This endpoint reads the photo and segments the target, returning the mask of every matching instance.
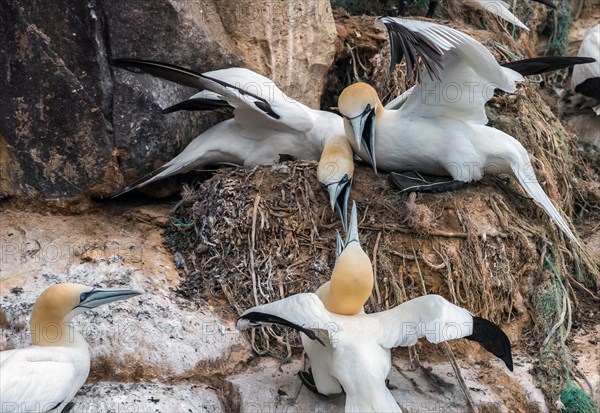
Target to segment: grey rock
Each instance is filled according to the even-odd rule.
[[[90,0],[82,3],[63,0],[36,3],[7,0],[0,3],[0,65],[4,74],[0,79],[0,89],[3,93],[0,106],[0,199],[12,196],[52,198],[109,196],[173,158],[197,135],[227,116],[219,113],[182,113],[162,115],[161,108],[187,98],[196,91],[143,75],[135,75],[109,65],[110,58],[129,57],[164,61],[203,71],[235,66],[247,66],[274,79],[283,89],[314,107],[318,102],[328,69],[333,61],[335,30],[328,1],[275,2],[258,9],[259,14],[243,12],[256,9],[250,0],[237,1],[234,5],[218,0],[127,0]],[[174,192],[173,188],[154,190],[149,191],[158,196]],[[288,6],[294,3],[293,14]]]

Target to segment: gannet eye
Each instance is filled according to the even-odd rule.
[[[89,292],[82,292],[80,295],[80,302],[86,301],[84,300],[89,296]]]

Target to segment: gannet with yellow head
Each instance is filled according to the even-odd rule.
[[[337,314],[352,315],[361,313],[365,304],[370,296],[374,285],[374,281],[371,260],[361,247],[358,235],[357,211],[355,202],[353,202],[349,227],[345,243],[341,239],[338,231],[337,236],[337,259],[330,280],[325,283],[316,291],[316,295],[323,301],[325,308],[329,311]]]
[[[0,352],[0,413],[49,412],[66,412],[72,408],[71,401],[88,377],[90,366],[90,354],[87,344],[81,334],[76,331],[72,323],[72,319],[90,309],[112,302],[130,298],[142,293],[128,289],[105,289],[89,287],[81,284],[65,283],[51,286],[40,295],[34,306],[30,320],[31,345],[25,348],[9,350]]]
[[[341,219],[344,230],[347,228],[347,213],[349,197],[352,184],[354,169],[354,154],[344,134],[335,136],[331,136],[325,143],[319,162],[317,170],[317,177],[320,183],[324,185],[329,194],[332,211],[337,209]]]
[[[281,155],[288,155],[301,160],[320,160],[318,172],[319,181],[326,186],[329,193],[332,210],[337,208],[345,229],[349,194],[353,173],[353,152],[345,138],[342,117],[332,112],[312,109],[288,96],[271,80],[246,68],[229,68],[203,73],[197,73],[189,69],[166,63],[134,59],[114,59],[113,64],[135,72],[142,72],[190,87],[205,89],[184,101],[164,109],[163,114],[183,110],[210,110],[224,108],[234,109],[234,117],[219,123],[199,135],[177,156],[156,170],[136,181],[115,196],[170,176],[184,173],[213,164],[235,164],[249,166],[270,165],[278,162]]]
[[[565,234],[577,244],[577,239],[557,209],[538,183],[526,149],[513,137],[497,129],[486,126],[488,121],[484,105],[493,95],[496,88],[510,93],[516,91],[516,82],[524,80],[521,74],[507,67],[501,66],[484,46],[466,34],[448,27],[428,22],[383,17],[376,20],[376,26],[388,31],[391,44],[391,70],[406,57],[407,79],[414,73],[421,82],[390,103],[394,110],[382,106],[374,88],[364,82],[348,86],[339,96],[338,107],[344,119],[346,136],[353,149],[362,159],[371,163],[374,168],[393,172],[416,171],[423,174],[452,177],[454,182],[411,186],[410,190],[444,190],[445,186],[454,189],[457,185],[481,179],[485,173],[509,173],[515,175],[528,194],[538,203]],[[396,185],[399,181],[392,172],[390,179]],[[422,61],[426,71],[418,64]]]
[[[488,320],[471,315],[468,311],[453,304],[438,295],[426,295],[406,302],[390,310],[366,315],[362,309],[373,288],[373,274],[368,257],[359,248],[356,221],[356,208],[353,204],[348,238],[345,247],[338,236],[338,259],[331,280],[314,293],[297,294],[275,302],[254,307],[244,312],[236,323],[239,330],[275,324],[292,328],[300,331],[304,348],[311,361],[312,373],[302,372],[301,377],[309,387],[324,395],[346,392],[345,412],[401,412],[399,406],[386,386],[385,381],[391,369],[391,356],[390,349],[399,346],[413,346],[421,336],[434,343],[461,338],[477,341],[487,350],[501,359],[511,371],[513,367],[510,340],[498,326]]]

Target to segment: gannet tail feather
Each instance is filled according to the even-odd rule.
[[[502,360],[510,371],[513,371],[513,363],[511,351],[511,345],[509,339],[499,326],[488,320],[480,317],[473,316],[473,333],[465,338],[469,340],[477,342],[489,352]]]
[[[534,201],[540,205],[564,233],[579,246],[579,243],[575,235],[573,234],[568,225],[550,199],[543,190],[531,169],[526,172],[520,163],[513,163],[511,167],[515,175],[526,192]]]
[[[150,183],[168,176],[176,174],[179,168],[174,168],[175,165],[169,163],[164,165],[145,175],[115,194],[111,195],[111,198],[115,198],[125,194],[131,191],[142,187]]]
[[[588,57],[558,56],[543,56],[515,61],[502,64],[501,66],[511,69],[519,73],[523,76],[535,75],[558,70],[580,64],[594,63],[595,59]]]

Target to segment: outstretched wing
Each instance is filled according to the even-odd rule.
[[[319,342],[324,345],[326,344],[321,338],[327,338],[334,348],[335,346],[335,341],[331,340],[334,333],[341,330],[340,326],[325,308],[322,302],[315,293],[303,293],[294,295],[272,303],[257,306],[249,309],[242,314],[237,322],[237,328],[240,330],[270,325],[278,325],[292,328],[303,333],[311,339]]]
[[[433,344],[460,338],[466,338],[480,343],[484,348],[504,361],[508,368],[512,370],[512,359],[510,341],[504,332],[496,325],[487,320],[472,316],[468,311],[449,302],[439,295],[426,295],[406,302],[390,310],[384,312],[366,315],[365,317],[375,318],[372,323],[380,323],[379,336],[376,340],[383,346],[389,348],[414,345],[418,339],[424,337]]]
[[[388,17],[384,17],[376,19],[376,26],[387,30],[390,38],[391,56],[390,70],[406,59],[409,78],[414,67],[421,82],[408,92],[400,109],[405,116],[434,117],[447,117],[466,122],[485,125],[487,121],[484,105],[492,96],[496,88],[512,93],[516,88],[515,82],[524,80],[520,74],[510,69],[500,66],[491,53],[481,44],[469,36],[454,29],[434,23]]]
[[[244,124],[248,123],[249,128],[255,127],[265,128],[258,120],[270,123],[275,127],[284,127],[303,132],[310,130],[313,126],[313,120],[307,107],[284,94],[273,81],[248,69],[242,68],[231,68],[202,73],[198,73],[189,69],[166,63],[145,60],[131,59],[115,59],[112,64],[137,72],[142,72],[187,86],[199,89],[206,89],[219,95],[231,106],[236,109],[236,121]]]

